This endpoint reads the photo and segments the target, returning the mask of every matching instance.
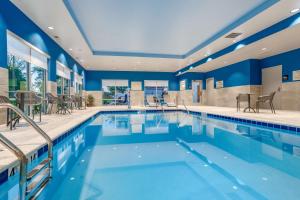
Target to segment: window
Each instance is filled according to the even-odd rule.
[[[58,95],[62,95],[64,93],[62,92],[63,86],[63,78],[59,76],[58,75],[56,81],[57,79],[57,93]]]
[[[103,105],[127,105],[128,103],[128,80],[102,80],[102,84],[103,98],[102,96],[103,101]]]
[[[71,70],[67,67],[61,63],[60,62],[56,62],[56,66],[57,66],[56,70],[57,78],[57,94],[60,95],[70,95],[70,88]]]
[[[9,84],[9,98],[15,98],[15,93],[20,90],[27,91],[32,91],[36,92],[40,96],[44,97],[46,92],[46,82],[48,63],[48,56],[42,53],[30,46],[25,42],[12,34],[8,33],[7,35],[8,57]]]
[[[35,92],[39,95],[43,97],[45,97],[44,96],[46,92],[46,70],[35,65],[31,65],[31,84],[31,90]]]
[[[74,73],[74,79],[75,85],[74,83],[75,87],[75,93],[79,95],[82,95],[82,90],[83,80],[82,75],[81,77],[78,73]]]
[[[147,96],[154,96],[158,98],[159,99],[163,99],[163,97],[164,91],[168,90],[168,81],[160,80],[145,80],[144,82],[144,86],[145,100],[146,102]]]

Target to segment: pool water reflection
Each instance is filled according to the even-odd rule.
[[[300,192],[298,188],[300,181],[300,136],[285,132],[253,126],[187,114],[182,112],[171,112],[159,113],[124,113],[102,114],[86,125],[79,129],[62,143],[55,147],[55,153],[53,177],[52,181],[38,199],[102,199],[109,200],[128,199],[132,200],[163,199],[298,199]],[[16,199],[18,190],[16,177],[0,187],[1,194],[0,199]]]

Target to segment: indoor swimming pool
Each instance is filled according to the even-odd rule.
[[[39,197],[40,200],[74,200],[78,199],[129,200],[143,200],[174,199],[178,200],[221,199],[299,199],[300,193],[300,136],[295,133],[256,125],[250,125],[245,122],[235,122],[224,119],[219,119],[209,116],[197,114],[190,114],[180,111],[170,112],[119,112],[101,113],[81,126],[55,145],[53,165],[53,178],[46,188]],[[0,200],[18,199],[18,175],[14,175],[7,183],[0,186]],[[35,165],[39,160],[34,160],[30,165]]]

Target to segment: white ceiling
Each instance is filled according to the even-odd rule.
[[[297,25],[279,32],[263,39],[258,41],[225,55],[218,58],[205,63],[200,66],[188,71],[191,72],[205,72],[220,68],[232,64],[248,59],[260,59],[275,55],[292,50],[300,48],[300,39],[299,35],[300,31],[300,24]],[[289,38],[293,38],[292,40]]]
[[[53,38],[66,50],[75,58],[82,63],[86,69],[95,70],[135,71],[155,71],[174,72],[200,59],[204,58],[206,53],[212,54],[232,44],[232,40],[223,38],[227,33],[218,39],[198,51],[192,55],[185,59],[150,58],[115,56],[101,56],[93,54],[80,31],[68,11],[62,0],[28,0],[24,1],[20,0],[10,0],[16,5],[48,34]],[[300,7],[300,0],[280,0],[279,2],[256,16],[250,20],[229,32],[241,32],[244,34],[236,39],[238,41],[290,16],[290,10],[296,7]],[[137,49],[143,51],[156,51],[162,53],[168,52],[175,53],[180,53],[187,49],[196,39],[192,39],[188,42],[184,42],[178,49],[171,52],[165,44],[153,45],[144,45],[141,49]],[[195,20],[191,18],[188,24],[196,27],[200,19]],[[106,48],[116,48],[116,43],[109,47],[109,43],[105,43],[105,48],[99,50],[110,50]],[[203,35],[201,35],[200,42],[206,39],[210,32],[208,31]],[[210,20],[204,16],[201,20],[209,24]],[[100,48],[102,44],[95,41],[95,48]],[[119,51],[128,45],[121,44]],[[223,24],[217,24],[215,28],[221,28]],[[55,30],[49,30],[47,26],[53,26]],[[135,48],[139,46],[134,45],[127,48]],[[294,48],[292,44],[287,49]],[[184,36],[179,34],[178,39]],[[124,49],[127,51],[136,49]],[[180,42],[188,40],[181,39]],[[165,48],[158,48],[161,46],[165,46]],[[54,38],[55,34],[59,39]],[[235,13],[235,18],[239,15]],[[172,41],[171,37],[168,41]],[[79,3],[79,0],[74,1]],[[230,0],[231,3],[235,1]],[[100,29],[96,31],[102,31]],[[172,33],[168,35],[172,36]],[[123,40],[127,38],[125,36]],[[212,68],[217,66],[211,66]],[[128,39],[129,45],[130,40]]]
[[[90,0],[86,1],[78,0],[65,0],[68,9],[91,48],[93,52],[111,52],[112,55],[117,52],[129,55],[131,53],[154,54],[184,55],[198,45],[205,42],[213,35],[219,32],[248,13],[269,0],[253,0],[249,1],[241,0],[228,0],[224,1],[216,0],[143,0]]]

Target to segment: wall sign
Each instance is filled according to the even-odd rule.
[[[216,89],[219,89],[224,87],[224,84],[222,79],[221,81],[217,81],[216,84]]]
[[[293,81],[299,81],[300,79],[300,70],[296,70],[298,71],[293,71]]]
[[[284,81],[288,81],[289,76],[287,75],[283,75],[282,80]]]

